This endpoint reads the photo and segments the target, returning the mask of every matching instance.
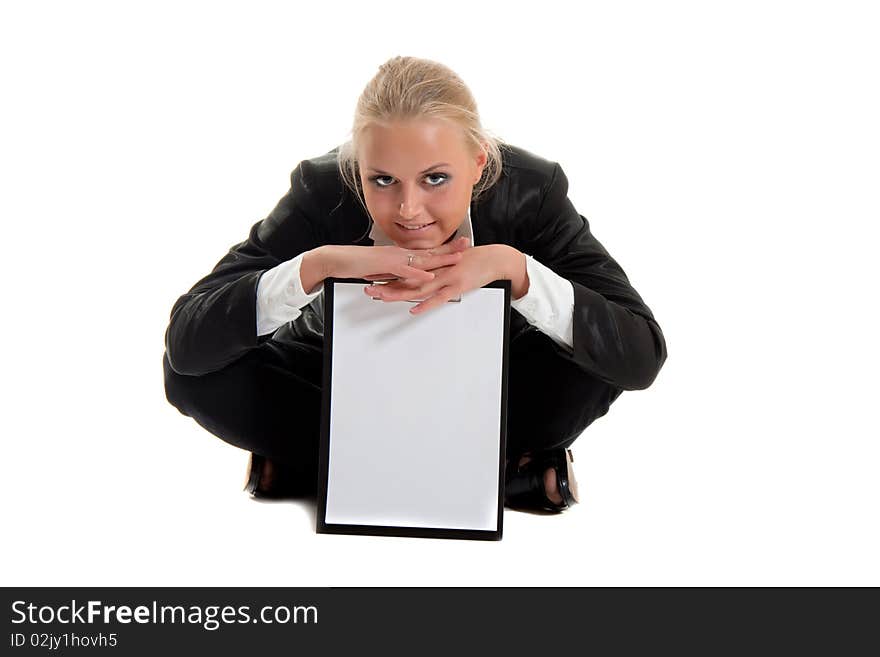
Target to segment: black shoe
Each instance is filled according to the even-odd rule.
[[[275,500],[307,497],[314,492],[307,488],[293,470],[288,466],[255,453],[250,453],[246,482],[244,488],[253,498]],[[267,482],[265,476],[267,467],[272,469],[271,481]]]
[[[573,456],[570,449],[561,448],[534,454],[528,462],[521,466],[511,462],[506,469],[505,486],[505,505],[513,509],[524,510],[545,511],[553,513],[560,513],[578,502],[577,495],[577,486],[571,466]],[[551,467],[555,469],[558,491],[563,500],[559,505],[547,498],[544,482],[544,472]]]

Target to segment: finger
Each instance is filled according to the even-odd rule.
[[[432,281],[435,277],[434,273],[422,269],[406,265],[401,265],[400,268],[395,271],[399,279],[412,279],[423,282]]]
[[[418,304],[408,311],[412,314],[422,314],[445,303],[458,296],[454,288],[450,287],[445,288],[436,294]]]
[[[396,292],[405,291],[407,295],[413,295],[415,290],[419,289],[423,283],[419,282],[412,282],[408,284],[401,279],[398,279],[392,282],[383,284],[376,284],[365,286],[364,291],[367,295],[373,298],[388,300],[388,297],[392,295]]]
[[[375,299],[382,299],[382,301],[398,301],[403,298],[412,296],[417,293],[423,285],[419,284],[409,287],[400,286],[396,280],[394,283],[387,283],[383,285],[369,285],[364,288],[364,292]]]
[[[382,290],[384,286],[366,286],[364,289],[364,293],[368,296],[374,299],[379,300],[383,300],[383,294]]]
[[[394,301],[419,296],[418,292],[423,284],[419,283],[412,286],[406,286],[400,285],[400,280],[397,280],[392,283],[376,284],[369,285],[363,288],[364,293],[375,299],[380,299],[386,301]]]
[[[388,302],[425,298],[427,289],[427,284],[417,284],[413,286],[402,286],[396,282],[392,284],[376,285],[367,286],[364,292],[374,298],[378,298]]]
[[[427,271],[443,267],[454,265],[461,261],[463,257],[463,253],[459,251],[457,252],[441,255],[433,255],[421,257],[420,265]]]
[[[434,280],[428,277],[424,277],[425,270],[417,270],[422,272],[422,277],[416,280],[411,278],[402,278],[397,274],[392,273],[376,275],[362,276],[363,279],[375,282],[384,282],[393,283],[404,282],[409,285],[421,284],[428,280]],[[436,276],[436,272],[432,272]]]
[[[416,281],[401,279],[397,279],[387,283],[375,283],[364,288],[365,293],[372,297],[390,301],[397,300],[417,295],[426,283],[422,281]]]
[[[469,239],[462,236],[447,244],[427,250],[427,255],[442,255],[461,251],[467,248],[469,244]]]
[[[464,256],[463,250],[459,250],[448,254],[430,256],[429,259],[435,264],[440,263],[453,264],[459,262]]]
[[[389,282],[384,287],[390,290],[402,289],[411,290],[415,288],[419,288],[424,285],[425,285],[426,281],[413,279],[401,279],[400,278]]]
[[[451,242],[445,245],[449,252],[456,252],[461,251],[469,247],[470,243],[469,237],[460,236]]]
[[[410,264],[410,260],[408,257],[406,267],[418,268],[421,271],[429,271],[435,268],[457,264],[462,258],[463,247],[457,251],[448,253],[437,253],[433,250],[429,251],[415,251],[408,254],[413,256]],[[430,280],[430,279],[422,277],[417,277],[421,280]]]

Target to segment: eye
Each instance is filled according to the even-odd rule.
[[[426,180],[430,178],[435,178],[439,177],[441,180],[436,183],[429,183],[429,186],[438,187],[444,184],[448,178],[447,174],[441,173],[431,173],[426,176]]]
[[[391,183],[386,184],[378,182],[381,179],[387,179],[391,176],[377,175],[379,176],[373,176],[370,180],[375,186],[382,188],[390,186]]]
[[[439,187],[446,183],[449,177],[446,173],[430,173],[425,176],[425,179],[429,187]],[[382,175],[376,175],[369,179],[377,188],[386,188],[391,186],[395,183],[386,181],[393,181],[392,176]]]

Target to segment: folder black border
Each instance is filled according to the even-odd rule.
[[[367,285],[372,281],[355,278],[337,278],[329,277],[324,280],[324,345],[322,412],[318,475],[316,533],[415,537],[484,540],[501,540],[503,531],[504,481],[507,427],[507,402],[510,320],[511,282],[507,280],[496,280],[482,287],[489,288],[503,288],[505,296],[503,340],[500,439],[499,459],[497,528],[493,530],[470,530],[466,529],[337,524],[326,522],[326,512],[329,466],[331,385],[333,330],[334,287],[336,283],[355,283]]]

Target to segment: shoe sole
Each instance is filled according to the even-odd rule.
[[[573,461],[573,455],[570,449],[565,448],[566,478],[564,482],[560,481],[557,472],[557,488],[559,493],[562,497],[566,509],[578,503],[578,488],[572,467]]]
[[[243,490],[252,496],[256,497],[259,484],[261,471],[263,466],[262,457],[250,452],[245,484]]]

